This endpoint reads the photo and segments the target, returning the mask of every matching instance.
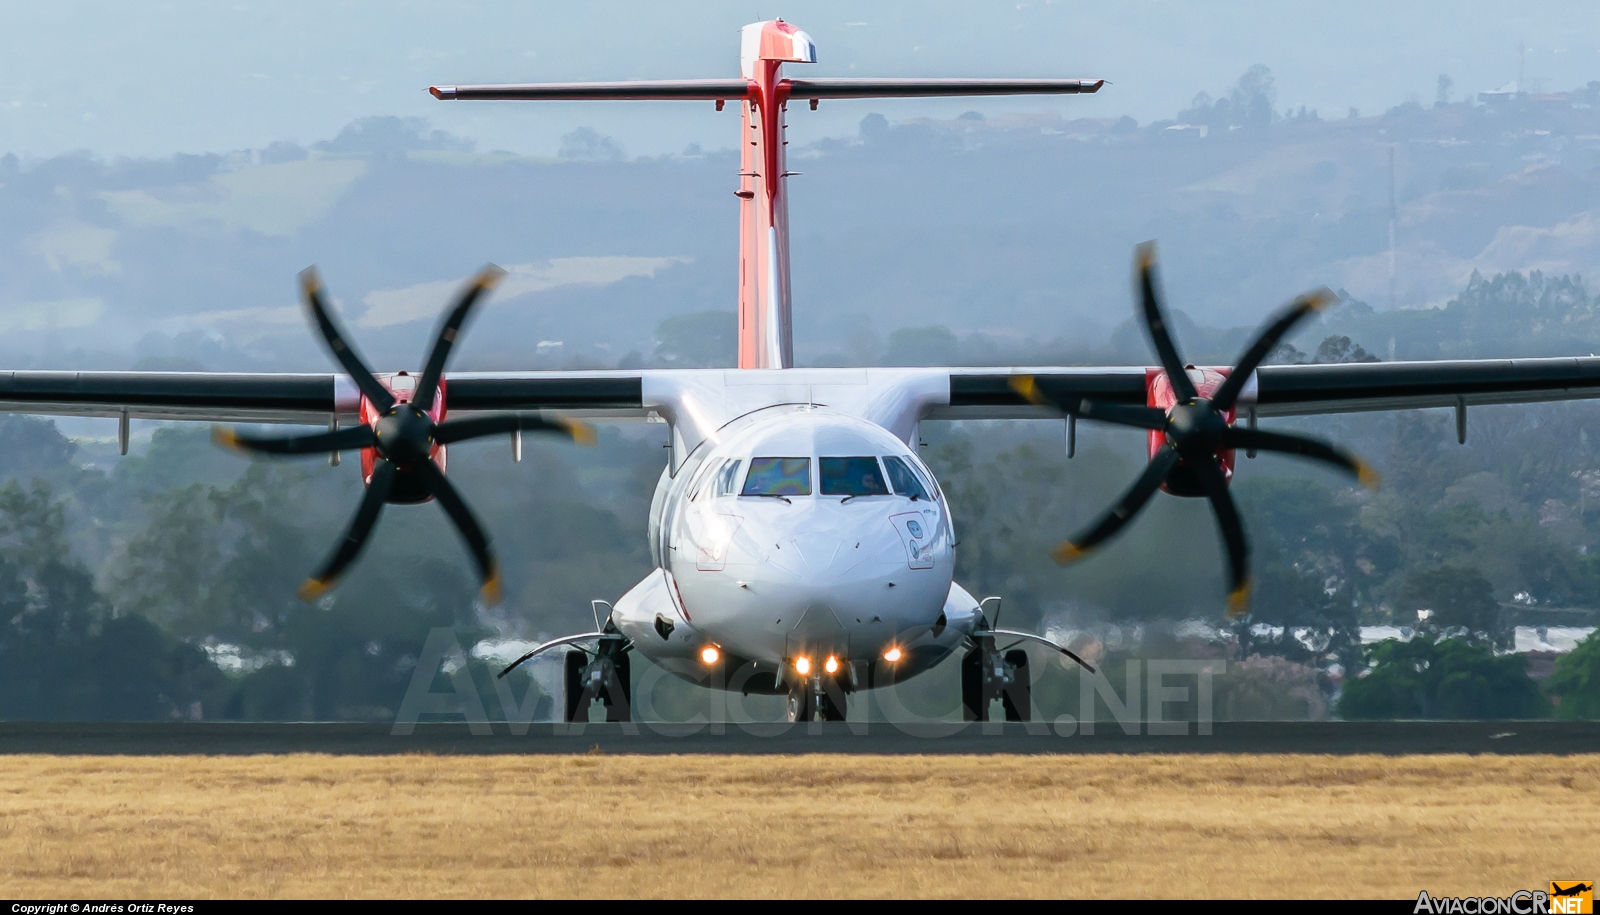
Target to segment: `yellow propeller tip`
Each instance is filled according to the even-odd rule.
[[[508,271],[494,264],[489,264],[480,271],[476,281],[479,286],[487,290],[492,289],[503,279]]]
[[[1370,465],[1363,462],[1357,462],[1357,476],[1360,484],[1373,491],[1377,491],[1381,484],[1381,475]]]
[[[500,577],[496,569],[481,587],[480,594],[482,601],[489,606],[495,606],[501,602],[503,594]]]
[[[1040,405],[1044,403],[1042,396],[1038,389],[1035,376],[1027,375],[1017,375],[1009,378],[1009,386],[1027,401],[1036,405]]]
[[[316,600],[331,588],[333,582],[309,578],[297,589],[297,595],[302,601],[309,602]]]
[[[1153,240],[1141,243],[1136,248],[1136,254],[1138,266],[1142,269],[1149,269],[1155,264],[1156,256],[1155,242]]]
[[[1246,615],[1251,595],[1251,585],[1247,580],[1229,595],[1227,614],[1232,619],[1237,619]]]
[[[1050,555],[1055,562],[1060,565],[1066,565],[1074,562],[1086,556],[1089,552],[1072,543],[1068,542],[1062,544],[1053,550]]]
[[[562,418],[562,422],[572,438],[577,444],[588,446],[596,446],[598,438],[596,429],[591,425],[569,418]]]
[[[235,450],[241,450],[238,434],[234,429],[219,425],[213,425],[211,431],[211,437],[214,443],[223,447]]]

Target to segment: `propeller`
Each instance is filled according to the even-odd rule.
[[[337,548],[297,592],[302,599],[311,601],[330,589],[361,552],[399,476],[409,475],[440,504],[466,543],[479,572],[485,603],[499,603],[501,592],[498,566],[488,535],[432,456],[433,447],[501,433],[540,432],[563,435],[581,444],[595,444],[594,429],[570,418],[529,413],[495,414],[434,422],[428,414],[453,345],[476,304],[495,286],[505,271],[491,264],[479,272],[461,292],[441,322],[414,396],[409,402],[399,402],[348,343],[342,328],[328,307],[321,282],[314,265],[298,274],[306,307],[329,350],[380,416],[375,423],[312,435],[277,437],[250,437],[223,426],[213,426],[213,439],[219,444],[242,451],[276,455],[314,454],[371,448],[376,452],[373,470],[362,499]]]
[[[1229,616],[1237,618],[1245,614],[1250,596],[1249,545],[1221,463],[1221,452],[1240,448],[1297,455],[1330,464],[1375,490],[1380,477],[1366,462],[1317,438],[1231,426],[1227,418],[1250,376],[1278,343],[1298,322],[1334,301],[1333,294],[1324,288],[1300,296],[1279,311],[1264,327],[1211,397],[1200,397],[1169,331],[1157,288],[1155,243],[1147,241],[1136,248],[1136,283],[1144,326],[1174,393],[1175,404],[1167,410],[1082,399],[1061,401],[1040,387],[1033,376],[1014,376],[1011,387],[1031,402],[1089,419],[1164,433],[1164,440],[1140,475],[1108,512],[1077,536],[1059,545],[1050,555],[1061,565],[1076,561],[1119,532],[1175,474],[1190,474],[1212,507],[1225,544],[1229,563]]]

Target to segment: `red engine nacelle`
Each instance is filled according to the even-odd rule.
[[[398,472],[386,502],[397,504],[418,504],[432,500],[431,492],[417,475],[403,469]],[[393,374],[375,374],[376,379],[387,388],[399,403],[409,403],[417,392],[418,377],[404,371]],[[433,403],[427,414],[434,423],[442,422],[446,416],[446,380],[441,377]],[[361,396],[359,406],[359,417],[362,424],[375,425],[382,415],[366,397]],[[368,448],[361,450],[361,467],[364,484],[370,483],[377,457],[375,449]],[[441,471],[446,471],[447,446],[435,443],[430,452],[431,458]]]
[[[1146,375],[1147,405],[1166,411],[1176,404],[1176,399],[1170,381],[1165,372],[1159,369],[1148,369]],[[1170,494],[1187,497],[1203,497],[1205,493],[1198,480],[1188,468],[1188,461],[1181,461],[1161,487]],[[1190,365],[1188,374],[1200,398],[1210,398],[1232,371],[1227,368],[1197,368]],[[1228,449],[1217,453],[1225,479],[1231,482],[1235,461],[1235,451]],[[1148,431],[1147,458],[1153,458],[1160,447],[1166,443],[1165,432]],[[1230,426],[1236,419],[1236,409],[1231,409],[1224,415]]]

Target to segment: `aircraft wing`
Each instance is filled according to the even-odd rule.
[[[1522,403],[1600,398],[1600,357],[1582,357],[1262,366],[1240,396],[1240,408],[1254,409],[1259,417]],[[1142,368],[1020,367],[1008,369],[950,369],[950,403],[931,410],[928,418],[1020,418],[1041,416],[1041,411],[1016,392],[1011,383],[1017,376],[1029,376],[1058,404],[1082,398],[1135,405],[1146,403],[1146,370]]]
[[[333,418],[354,419],[358,408],[358,391],[346,375],[330,374],[16,371],[0,373],[0,412],[54,415],[224,422],[326,424]],[[627,417],[644,415],[640,372],[556,372],[458,373],[446,377],[447,405],[451,413],[550,409],[578,415]]]
[[[359,393],[346,375],[332,374],[0,371],[0,412],[52,415],[225,422],[326,424],[331,418],[354,419]],[[1556,358],[1263,366],[1241,394],[1240,406],[1267,417],[1600,398],[1600,356]],[[546,410],[595,419],[635,419],[647,416],[647,370],[595,371],[461,372],[446,376],[446,400],[450,413]],[[923,415],[930,419],[1038,418],[1052,414],[1024,399],[1012,385],[1015,378],[1028,375],[1056,403],[1086,399],[1125,404],[1145,404],[1149,370],[1138,366],[1043,367],[908,369],[915,374],[949,373],[948,399],[934,394]],[[833,371],[860,375],[860,369],[797,369],[774,372],[772,382],[788,372],[822,384]],[[721,380],[723,369],[704,372]]]

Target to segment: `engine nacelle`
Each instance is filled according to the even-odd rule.
[[[1158,369],[1148,369],[1146,375],[1147,405],[1168,412],[1176,403],[1176,397],[1166,373]],[[1186,462],[1180,462],[1162,485],[1162,489],[1173,495],[1185,497],[1203,497],[1206,493]],[[1232,370],[1228,368],[1200,368],[1188,366],[1188,374],[1199,398],[1210,399]],[[1235,461],[1235,452],[1229,448],[1217,454],[1226,480],[1231,483]],[[1164,432],[1151,430],[1147,438],[1147,457],[1152,459],[1167,440]],[[1236,419],[1236,409],[1231,409],[1224,414],[1230,426]]]
[[[386,501],[395,504],[418,504],[432,500],[431,492],[415,473],[400,469]],[[375,373],[375,377],[394,397],[397,403],[409,403],[417,392],[418,376],[403,371],[396,373]],[[442,422],[446,416],[447,381],[441,377],[432,405],[427,414],[434,423]],[[363,395],[359,403],[360,422],[374,426],[383,414]],[[375,449],[367,448],[361,451],[361,467],[364,484],[370,483],[377,457]],[[429,454],[441,471],[445,471],[447,462],[447,446],[435,443]]]

